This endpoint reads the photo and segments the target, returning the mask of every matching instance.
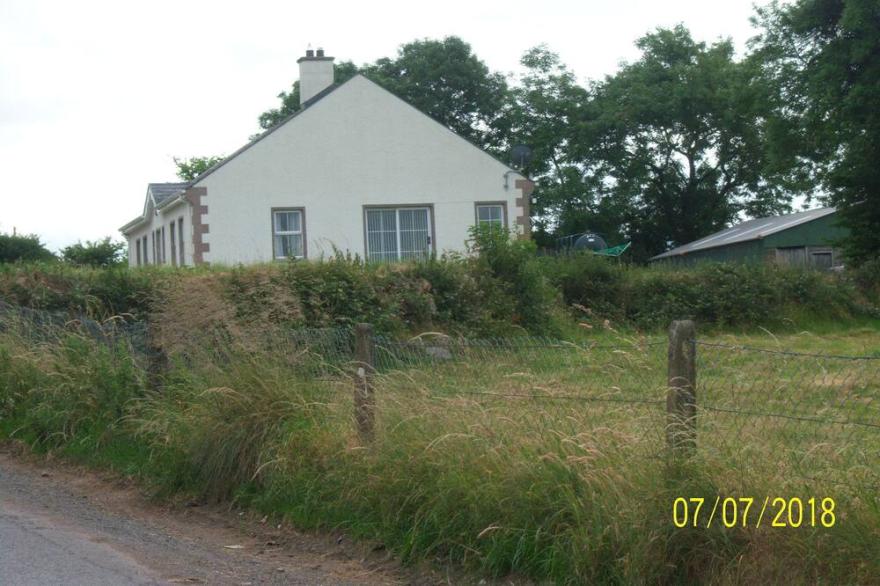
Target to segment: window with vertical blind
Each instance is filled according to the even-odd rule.
[[[292,258],[305,258],[306,254],[305,247],[305,231],[304,208],[292,208],[288,209],[272,209],[273,246],[273,258],[280,260]]]
[[[423,259],[430,256],[432,249],[433,226],[430,207],[382,207],[365,209],[365,239],[367,260],[374,262],[389,262],[413,259]]]
[[[505,202],[478,202],[475,204],[476,212],[476,224],[479,228],[488,226],[495,227],[502,229],[507,227],[506,208]]]

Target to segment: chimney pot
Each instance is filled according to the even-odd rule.
[[[306,52],[306,57],[314,57],[314,51],[311,49],[307,49]]]
[[[324,49],[322,48],[318,48],[317,51],[316,56],[319,57],[324,57]]]

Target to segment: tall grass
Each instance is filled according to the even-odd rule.
[[[107,347],[69,331],[39,345],[9,328],[0,334],[0,402],[3,434],[126,470],[165,491],[209,499],[224,499],[284,516],[301,528],[332,528],[356,537],[380,540],[403,559],[451,562],[494,576],[516,574],[558,583],[826,582],[864,584],[880,576],[880,503],[876,494],[862,489],[854,469],[878,450],[880,435],[864,433],[848,444],[836,426],[823,427],[821,438],[804,426],[775,429],[773,421],[702,415],[698,456],[686,466],[670,467],[664,453],[664,347],[643,339],[616,338],[609,348],[547,343],[467,346],[458,360],[427,360],[417,346],[384,341],[386,351],[412,358],[388,363],[376,380],[378,427],[374,444],[361,445],[353,424],[352,386],[346,370],[334,363],[312,368],[316,353],[274,337],[198,345],[174,356],[160,390],[148,390],[138,370],[139,359],[124,346]],[[877,399],[878,372],[838,369],[832,377],[826,365],[773,362],[767,355],[738,354],[715,358],[714,370],[704,368],[699,382],[716,404],[767,407],[768,388],[800,394],[797,405],[827,411],[845,399]],[[832,529],[674,528],[671,503],[677,496],[717,496],[832,496],[839,502],[840,522]],[[807,451],[833,475],[815,482],[795,475],[794,457]],[[74,447],[88,443],[90,454]]]

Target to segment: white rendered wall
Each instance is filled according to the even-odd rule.
[[[203,220],[210,228],[204,239],[211,247],[204,257],[207,262],[229,264],[272,260],[271,208],[305,207],[307,254],[312,259],[331,254],[333,246],[365,256],[363,205],[425,204],[434,206],[435,251],[464,251],[469,228],[475,223],[475,201],[506,201],[508,227],[514,227],[521,212],[514,200],[522,194],[513,185],[521,176],[511,172],[506,190],[504,176],[509,168],[363,77],[355,77],[194,185],[208,188],[202,203],[209,209]]]
[[[157,215],[151,204],[147,208],[147,220],[125,235],[128,242],[129,262],[130,267],[137,267],[137,239],[146,236],[146,244],[149,263],[143,263],[143,248],[142,252],[142,266],[148,264],[156,264],[152,245],[153,231],[165,227],[165,265],[172,265],[170,234],[170,223],[175,221],[175,252],[179,261],[179,252],[178,245],[180,237],[177,233],[179,219],[183,217],[184,265],[190,266],[194,265],[192,257],[191,206],[187,203],[179,203],[160,209]]]

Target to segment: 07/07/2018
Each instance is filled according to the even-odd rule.
[[[672,520],[676,528],[701,527],[710,528],[715,521],[727,528],[741,527],[746,528],[752,526],[759,529],[762,525],[779,528],[784,527],[832,527],[836,524],[835,501],[830,497],[819,498],[813,497],[806,498],[794,497],[789,498],[765,496],[759,511],[754,505],[762,501],[753,497],[716,497],[710,511],[706,505],[707,499],[700,497],[677,497],[672,504]]]

